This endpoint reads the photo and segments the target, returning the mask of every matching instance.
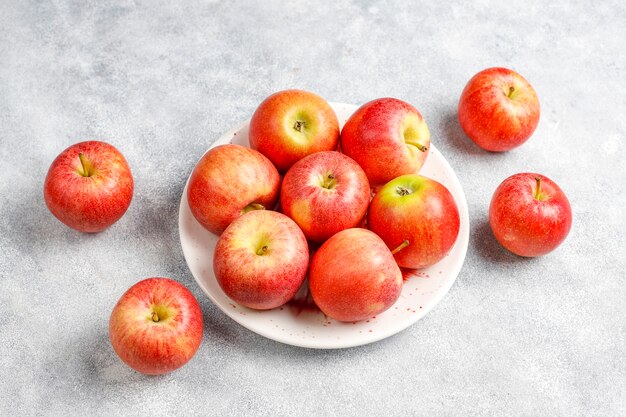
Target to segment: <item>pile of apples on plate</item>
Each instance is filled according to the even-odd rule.
[[[294,298],[308,274],[310,293],[315,303],[327,316],[340,321],[356,322],[380,314],[394,304],[400,295],[403,280],[400,267],[415,269],[427,267],[441,260],[452,248],[460,228],[459,212],[453,197],[443,184],[417,174],[427,158],[430,145],[429,130],[420,113],[411,105],[395,98],[382,98],[367,103],[354,112],[340,132],[336,114],[326,101],[313,93],[299,90],[288,90],[273,94],[260,104],[251,119],[249,129],[249,147],[231,144],[218,146],[208,151],[197,164],[189,180],[187,198],[193,216],[208,230],[220,236],[214,251],[213,268],[220,287],[235,302],[253,309],[273,309]]]
[[[430,151],[430,132],[420,112],[408,103],[390,97],[373,100],[356,109],[340,131],[337,117],[328,102],[311,92],[288,90],[273,94],[260,104],[249,123],[249,147],[231,144],[211,148],[196,165],[189,180],[186,199],[195,218],[205,228],[219,237],[213,256],[214,273],[224,293],[233,300],[252,309],[272,309],[287,303],[307,281],[311,297],[324,314],[339,321],[358,322],[387,310],[399,298],[403,282],[401,268],[421,269],[439,262],[454,246],[460,227],[459,211],[452,195],[442,183],[418,174]],[[196,299],[184,286],[168,278],[149,278],[131,287],[116,304],[109,322],[110,339],[116,352],[130,367],[147,374],[166,373],[183,365],[196,353],[202,338],[202,313]],[[48,209],[65,224],[83,232],[98,232],[118,221],[130,205],[134,184],[128,163],[117,149],[102,141],[79,142],[62,152],[51,165],[43,190]],[[493,194],[489,214],[491,227],[497,240],[514,254],[531,257],[549,253],[565,239],[571,226],[571,208],[562,190],[544,175],[523,172],[507,178]],[[474,75],[461,94],[458,110],[461,127],[476,144],[492,152],[506,151],[522,144],[531,136],[539,121],[539,103],[533,87],[519,74],[504,68],[491,68]]]

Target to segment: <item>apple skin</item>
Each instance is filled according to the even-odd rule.
[[[169,278],[149,278],[139,282],[126,291],[114,307],[109,322],[109,334],[111,343],[118,356],[129,366],[139,372],[150,375],[164,374],[179,368],[185,364],[194,356],[200,345],[203,333],[203,317],[199,304],[191,292],[181,284]]]
[[[281,188],[281,211],[295,221],[302,230],[307,239],[317,243],[321,243],[339,231],[357,226],[365,216],[370,199],[370,188],[366,175],[357,163],[350,158],[336,151],[329,151],[315,153],[302,159],[292,166],[285,176]]]
[[[221,234],[232,221],[249,210],[260,209],[273,209],[277,202],[280,185],[280,176],[276,169],[268,159],[257,151],[240,145],[228,144],[214,147],[204,155],[197,164],[189,180],[187,196],[191,211],[198,222],[208,230],[217,235]]]
[[[108,143],[97,141],[87,141],[72,145],[59,154],[51,164],[44,183],[44,199],[49,210],[55,217],[68,226],[82,232],[99,232],[109,227],[122,217],[130,205],[134,188],[133,178],[128,164],[120,151]],[[84,168],[80,158],[78,154],[82,154]]]
[[[430,133],[427,125],[419,111],[406,102],[393,98],[381,98],[369,102],[357,109],[348,120],[341,131],[341,151],[356,161],[364,170],[372,187],[384,184],[400,175],[417,173],[423,165],[428,155],[430,144]]]
[[[296,162],[306,156],[317,152],[337,149],[339,138],[339,124],[336,114],[329,104],[321,97],[310,92],[299,90],[285,90],[273,94],[264,100],[256,110],[251,119],[249,129],[249,141],[252,148],[257,150],[269,158],[280,172],[284,173]]]
[[[396,252],[394,256],[399,266],[412,269],[421,269],[437,263],[447,255],[456,241],[460,227],[459,211],[453,196],[445,186],[434,180],[420,175],[405,175],[397,178],[386,184],[373,198],[368,213],[368,227],[382,238],[389,248],[393,251],[407,241],[409,245]]]
[[[505,68],[490,68],[480,72],[470,79],[462,92],[458,106],[458,114],[460,125],[470,139],[483,149],[494,152],[507,151],[519,146],[529,139],[537,127],[540,116],[540,106],[537,94],[528,81],[515,71]]]
[[[285,215],[274,211],[256,210],[247,213],[233,221],[220,237],[216,245],[213,261],[213,266],[216,278],[224,293],[235,302],[253,309],[266,310],[281,306],[293,298],[305,279],[309,261],[309,252],[306,238],[295,222]]]
[[[557,184],[543,175],[534,173],[521,173],[510,176],[499,185],[492,198],[489,210],[489,219],[492,230],[497,240],[507,249],[515,254],[525,257],[534,257],[544,255],[556,249],[566,238],[571,228],[572,222],[572,213],[569,201],[564,193]],[[537,194],[538,179],[539,179],[539,193]]]
[[[391,253],[383,241],[376,234],[366,229],[354,228],[344,230],[332,236],[319,248],[313,257],[309,272],[309,284],[311,294],[316,304],[324,314],[338,321],[353,322],[364,320],[384,312],[396,302],[400,295],[403,283],[402,274]]]

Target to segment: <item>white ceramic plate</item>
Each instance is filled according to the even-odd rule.
[[[426,269],[405,274],[405,280],[400,298],[389,310],[368,320],[355,323],[342,323],[328,318],[304,299],[302,289],[293,301],[282,307],[267,311],[258,311],[246,308],[229,299],[223,292],[217,283],[212,266],[214,250],[218,237],[204,229],[193,217],[187,201],[187,183],[181,197],[179,216],[179,230],[182,249],[187,263],[195,279],[206,295],[226,314],[245,327],[263,336],[284,343],[297,346],[327,349],[352,347],[377,341],[398,333],[417,321],[438,303],[452,286],[463,264],[469,240],[469,219],[466,199],[461,186],[453,170],[444,157],[431,142],[430,153],[420,173],[444,184],[454,196],[460,212],[460,230],[458,238],[449,255],[438,263]],[[211,147],[231,143],[248,146],[248,121],[240,126],[229,131],[216,141]],[[349,104],[331,103],[342,126],[357,107]]]

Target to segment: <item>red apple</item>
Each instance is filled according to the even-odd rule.
[[[187,288],[172,279],[164,278],[150,278],[139,282],[126,291],[114,307],[109,322],[109,335],[114,350],[127,365],[141,373],[155,375],[171,372],[187,363],[194,355],[198,349],[202,339],[203,329],[203,321],[202,312],[196,299]]]
[[[520,173],[509,177],[498,186],[492,198],[489,211],[490,225],[497,240],[510,251],[520,256],[531,257],[539,256],[549,253],[557,247],[564,241],[570,230],[572,222],[572,214],[569,201],[558,185],[548,178],[542,175],[534,173]]]
[[[406,175],[397,178],[386,184],[373,198],[368,213],[368,227],[382,238],[389,248],[393,250],[394,256],[399,266],[414,269],[419,269],[435,264],[448,254],[457,239],[460,226],[459,212],[453,196],[445,186],[436,181],[420,175]]]
[[[131,203],[134,185],[130,169],[122,154],[112,145],[97,141],[88,141],[75,144],[64,150],[51,164],[44,185],[44,198],[47,206],[55,217],[68,226],[82,232],[99,232],[109,227],[122,217]]]
[[[283,305],[294,296],[305,279],[309,260],[309,253],[306,239],[299,227],[288,217],[275,211],[252,211],[234,220],[220,237],[215,248],[213,263],[215,275],[220,286],[226,295],[236,302],[250,308],[263,310],[270,309]]]
[[[534,89],[526,79],[516,72],[505,68],[490,68],[480,72],[470,79],[463,91],[458,104],[458,115],[460,124],[465,132],[477,145],[486,150],[496,152],[506,151],[521,145],[530,137],[537,127],[540,116],[540,107],[538,97]]]
[[[370,198],[370,188],[366,175],[357,163],[350,158],[336,151],[314,153],[302,159],[292,166],[284,177],[281,189],[281,210],[296,222],[309,240],[320,243],[339,231],[357,226],[363,218],[367,210]]]
[[[372,186],[383,184],[401,175],[417,173],[425,162],[430,144],[430,135],[428,127],[419,111],[409,104],[400,100],[392,98],[381,98],[369,102],[358,108],[346,123],[341,132],[341,151],[356,161],[364,170]]]
[[[336,150],[339,139],[339,126],[336,114],[327,102],[322,98],[310,92],[299,90],[286,90],[275,93],[264,100],[255,111],[250,122],[249,133],[250,146],[269,158],[281,173],[285,173],[293,164],[302,158],[313,153],[323,151]]]
[[[251,210],[262,209],[273,209],[277,202],[280,185],[280,177],[276,169],[268,159],[258,152],[249,148],[238,145],[229,144],[218,146],[208,151],[196,165],[189,181],[187,196],[191,211],[200,224],[213,233],[220,235],[232,221],[241,215]]]
[[[341,231],[330,238],[319,248],[313,257],[309,273],[309,284],[312,297],[319,308],[328,316],[340,321],[354,322],[370,318],[383,312],[393,305],[400,296],[403,281],[402,274],[391,253],[385,244],[377,235],[366,229],[354,228]]]

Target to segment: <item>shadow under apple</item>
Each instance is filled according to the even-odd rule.
[[[71,357],[57,357],[54,361],[54,365],[71,362],[78,362],[76,376],[79,380],[94,381],[103,385],[131,385],[138,382],[151,380],[157,383],[171,375],[188,372],[195,373],[198,367],[203,368],[207,358],[214,356],[213,350],[227,350],[240,348],[244,346],[239,335],[234,327],[235,323],[228,323],[232,320],[224,315],[224,322],[216,317],[215,308],[203,308],[203,340],[197,352],[185,365],[171,372],[161,375],[145,375],[134,370],[121,360],[111,345],[108,332],[108,325],[102,323],[83,334],[76,334],[74,339],[70,339],[69,346],[61,351],[63,355],[78,355],[80,360],[78,361]],[[243,327],[240,331],[248,331]]]
[[[443,141],[446,146],[452,148],[465,154],[474,155],[486,155],[491,154],[477,146],[465,133],[461,127],[458,118],[456,110],[448,109],[444,112],[442,123],[440,124],[439,128],[443,134],[442,137],[438,138],[440,142]]]
[[[206,344],[213,345],[217,345],[221,348],[227,347],[230,348],[235,348],[241,345],[242,332],[248,332],[248,330],[241,326],[229,317],[218,308],[203,294],[198,298],[203,312],[204,333],[201,347]],[[201,301],[200,297],[205,298]],[[209,306],[206,304],[212,304]]]
[[[504,152],[492,152],[482,149],[471,140],[465,133],[461,127],[458,119],[458,115],[455,109],[447,109],[443,111],[444,115],[441,122],[438,127],[442,134],[436,138],[436,144],[445,154],[447,149],[453,150],[458,156],[466,156],[473,160],[487,160],[498,161],[507,158],[507,154],[512,151]]]
[[[524,263],[532,261],[532,258],[521,257],[512,253],[503,247],[495,238],[491,229],[488,218],[483,218],[475,222],[471,230],[471,249],[485,260],[494,263],[506,264],[519,263]]]

